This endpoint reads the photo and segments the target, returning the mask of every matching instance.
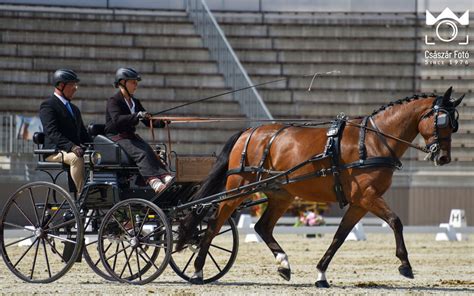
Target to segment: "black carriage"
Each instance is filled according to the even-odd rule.
[[[46,172],[53,182],[33,182],[20,187],[6,203],[0,218],[1,253],[8,268],[17,276],[26,282],[47,283],[59,279],[76,263],[83,259],[97,274],[106,279],[138,284],[144,284],[157,278],[168,265],[183,279],[190,280],[193,270],[191,263],[199,248],[199,244],[206,231],[208,218],[201,222],[194,236],[190,237],[182,250],[174,250],[173,245],[179,220],[191,209],[195,209],[196,205],[185,206],[188,200],[197,189],[212,167],[215,156],[186,156],[168,152],[166,145],[157,145],[154,152],[175,172],[178,181],[159,196],[143,181],[136,166],[118,145],[103,135],[103,125],[90,125],[89,132],[94,139],[87,149],[84,157],[87,175],[86,182],[79,195],[72,194],[56,184],[58,176],[69,169],[64,163],[43,162],[43,155],[58,151],[42,149],[44,134],[36,133],[33,140],[37,146],[34,153],[38,155],[37,169]],[[221,231],[223,239],[216,238],[207,260],[204,282],[212,282],[222,277],[230,268],[235,260],[238,249],[238,232],[233,220],[229,219]],[[17,238],[13,239],[5,234],[13,231]]]

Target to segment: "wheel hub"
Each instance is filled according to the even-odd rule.
[[[41,238],[45,236],[45,232],[42,228],[38,227],[39,228],[36,228],[34,232],[35,238]]]
[[[139,245],[139,239],[137,237],[133,237],[130,241],[130,245],[135,248],[136,247]]]

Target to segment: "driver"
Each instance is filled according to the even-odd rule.
[[[120,89],[115,95],[108,99],[106,110],[106,121],[105,130],[106,136],[118,143],[133,160],[139,168],[139,172],[153,189],[156,194],[160,194],[174,182],[174,178],[168,170],[158,158],[153,150],[140,136],[136,134],[136,127],[141,120],[147,127],[149,126],[151,114],[146,112],[140,101],[133,96],[137,88],[141,78],[138,72],[132,68],[119,68],[116,72],[114,87]],[[153,127],[164,127],[166,123],[157,120],[153,122]]]

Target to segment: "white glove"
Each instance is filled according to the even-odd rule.
[[[150,113],[143,111],[141,111],[137,113],[137,117],[140,119],[150,119],[152,115]]]

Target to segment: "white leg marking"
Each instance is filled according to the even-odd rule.
[[[192,277],[193,278],[203,278],[203,271],[201,270],[202,271],[195,272]]]
[[[290,269],[290,267],[287,255],[284,253],[277,253],[276,257],[275,255],[276,260],[276,264],[283,268],[288,269]]]
[[[321,272],[318,268],[317,271],[318,269],[318,274],[317,281],[327,281],[325,274],[325,272]]]

